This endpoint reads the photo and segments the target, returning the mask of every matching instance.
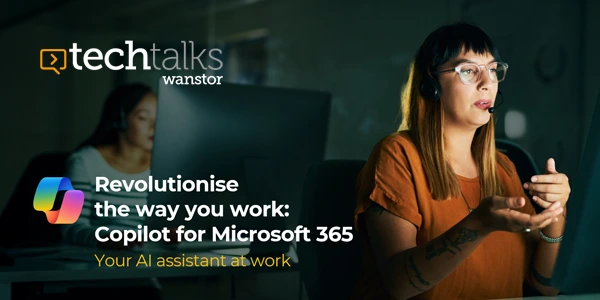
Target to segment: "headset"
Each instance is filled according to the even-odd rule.
[[[427,74],[423,79],[420,86],[421,93],[423,97],[427,100],[434,101],[439,101],[440,99],[440,95],[437,81],[432,77],[428,70],[427,71],[426,75]]]
[[[123,106],[122,104],[120,105],[119,106],[119,120],[113,122],[113,128],[122,131],[126,129],[127,129],[127,121]]]

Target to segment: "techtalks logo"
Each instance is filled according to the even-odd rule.
[[[40,66],[41,70],[53,70],[56,74],[60,75],[59,70],[65,70],[67,66],[67,54],[66,49],[42,49],[40,52]],[[56,64],[59,60],[58,56],[62,62],[62,66]],[[44,60],[46,63],[45,65]]]
[[[84,193],[79,190],[74,190],[69,179],[65,177],[47,177],[42,179],[38,185],[35,193],[33,205],[35,210],[45,212],[49,223],[54,224],[72,224],[77,221],[81,213],[84,201]]]
[[[181,46],[177,48],[172,48],[160,49],[153,43],[151,49],[143,48],[134,48],[132,40],[126,40],[127,49],[123,48],[112,48],[105,52],[97,48],[83,49],[78,47],[78,43],[73,43],[72,48],[68,49],[41,49],[40,54],[40,69],[53,71],[58,75],[67,68],[68,60],[68,51],[70,54],[69,62],[75,70],[82,70],[84,67],[89,70],[99,70],[105,67],[113,71],[120,70],[139,70],[140,68],[134,64],[134,57],[142,58],[141,69],[146,70],[193,70],[198,69],[218,71],[223,67],[223,62],[218,56],[223,54],[223,50],[216,48],[207,49],[195,47],[194,41],[181,41]],[[120,64],[114,66],[115,60],[110,60],[113,57],[121,57]],[[160,56],[167,56],[163,58]]]

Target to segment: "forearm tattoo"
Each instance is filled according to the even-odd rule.
[[[408,253],[405,257],[405,268],[409,268],[414,272],[414,276],[418,281],[421,284],[428,287],[430,286],[430,283],[423,278],[423,274],[421,272],[417,267],[415,263],[414,257],[412,254]],[[418,290],[423,292],[423,290],[416,286],[408,269],[405,269],[410,284]]]
[[[455,255],[456,253],[449,248],[447,243],[445,239],[443,237],[440,242],[441,245],[437,248],[435,244],[432,244],[426,247],[426,254],[425,259],[430,260],[447,252],[451,253],[451,254]]]
[[[406,258],[407,258],[407,255],[405,255],[405,262],[404,267],[406,275],[408,279],[410,285],[417,290],[421,292],[422,292],[426,291],[422,289],[417,286],[413,281],[411,277],[410,273],[408,269],[408,262]]]
[[[447,234],[441,237],[440,241],[426,247],[425,259],[430,260],[445,253],[449,253],[455,256],[456,252],[451,247],[455,248],[458,252],[463,250],[459,247],[468,242],[472,242],[478,239],[479,233],[475,230],[464,228],[459,230],[458,235],[455,239],[451,239]],[[422,285],[429,287],[430,283],[424,279],[423,275],[416,265],[414,256],[408,252],[405,256],[405,271],[410,285],[419,291],[424,291],[416,285],[414,278]],[[414,276],[410,276],[414,274]]]
[[[455,248],[459,251],[463,251],[462,250],[459,246],[468,242],[472,242],[476,240],[479,236],[478,232],[476,230],[466,229],[468,228],[463,228],[459,230],[459,235],[453,240],[452,240],[448,237],[450,241],[451,246]]]

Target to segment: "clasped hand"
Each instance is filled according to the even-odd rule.
[[[532,176],[531,181],[524,183],[524,188],[528,190],[531,196],[533,201],[543,208],[549,208],[554,202],[559,202],[561,207],[565,207],[571,191],[568,178],[565,174],[560,173],[556,171],[555,163],[554,159],[551,158],[547,160],[546,167],[546,174]]]
[[[558,221],[558,217],[563,213],[564,207],[569,199],[570,189],[567,176],[556,171],[554,160],[552,158],[547,161],[546,170],[546,174],[536,175],[531,178],[531,182],[526,182],[523,187],[528,190],[531,195],[533,200],[545,210],[541,213],[532,215],[518,211],[517,209],[524,207],[526,203],[526,199],[522,197],[507,197],[499,196],[489,197],[483,200],[480,206],[474,211],[474,215],[483,225],[486,230],[493,231],[499,230],[516,232],[521,231],[525,228],[533,230],[544,228],[554,222]]]

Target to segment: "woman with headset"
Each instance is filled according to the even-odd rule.
[[[384,138],[377,143],[357,180],[356,228],[364,239],[364,255],[360,277],[354,292],[354,299],[481,299],[521,297],[524,282],[545,295],[555,295],[558,291],[549,285],[565,224],[566,206],[570,192],[568,178],[556,170],[554,159],[548,159],[545,174],[534,175],[529,182],[521,183],[513,163],[503,154],[495,149],[493,112],[499,85],[506,77],[508,65],[502,61],[491,39],[481,29],[469,24],[455,23],[438,29],[429,35],[419,49],[411,68],[402,96],[403,121],[398,131]],[[529,190],[531,198],[545,210],[537,214],[523,188]]]
[[[62,232],[65,242],[78,245],[105,248],[126,248],[122,242],[99,242],[95,236],[96,229],[100,226],[108,226],[112,229],[129,229],[138,230],[137,225],[143,225],[143,220],[135,214],[131,214],[127,217],[97,216],[94,207],[95,203],[106,201],[114,206],[128,205],[131,212],[137,211],[135,205],[146,205],[147,194],[133,190],[129,192],[96,191],[95,184],[95,178],[101,176],[114,180],[147,180],[150,173],[150,165],[154,134],[154,122],[156,115],[157,100],[156,96],[149,87],[142,84],[131,84],[118,87],[112,91],[105,102],[100,122],[92,135],[70,155],[67,161],[67,177],[71,179],[74,188],[83,191],[85,195],[84,205],[80,216],[75,224],[62,227]],[[127,246],[135,246],[135,243]]]
[[[113,250],[125,249],[136,246],[136,243],[129,243],[126,247],[122,240],[118,242],[99,242],[95,235],[97,227],[104,226],[119,230],[127,229],[138,230],[137,225],[143,224],[143,218],[131,213],[127,217],[97,216],[94,205],[105,201],[115,206],[128,205],[130,212],[136,211],[135,205],[147,205],[147,192],[130,191],[114,192],[95,191],[96,177],[102,176],[114,180],[147,180],[150,173],[151,156],[154,140],[154,127],[157,109],[157,97],[150,87],[143,84],[136,83],[121,86],[112,91],[105,101],[100,121],[92,135],[79,146],[67,159],[66,176],[71,180],[73,188],[84,192],[85,200],[79,219],[72,225],[62,225],[61,230],[64,243]],[[105,299],[111,295],[130,292],[144,299],[161,299],[161,287],[157,279],[141,279],[137,280],[129,280],[65,283],[62,288],[68,290],[68,295],[74,299]]]

